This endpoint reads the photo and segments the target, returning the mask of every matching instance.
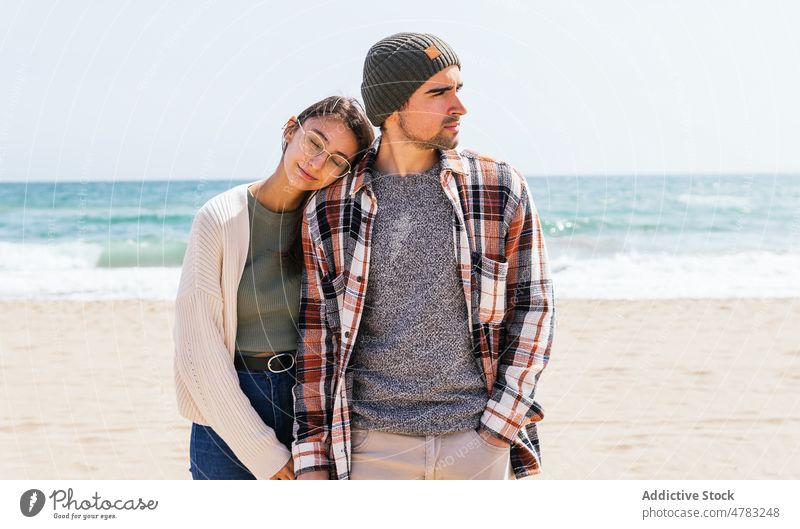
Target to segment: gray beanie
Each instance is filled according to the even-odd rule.
[[[405,103],[417,88],[441,70],[452,65],[460,66],[460,62],[454,50],[446,43],[434,35],[417,33],[398,33],[385,38],[373,45],[367,54],[364,65],[361,90],[367,116],[375,126],[380,126],[387,117]]]

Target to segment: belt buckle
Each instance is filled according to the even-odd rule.
[[[294,356],[286,353],[282,353],[280,354],[271,356],[267,363],[267,368],[270,372],[275,373],[280,373],[288,371],[294,367],[295,363]],[[291,365],[285,369],[277,370],[272,368],[272,361],[281,356],[289,356],[292,360]]]

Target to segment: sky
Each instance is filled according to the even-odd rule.
[[[460,146],[507,161],[528,175],[800,174],[800,34],[796,30],[800,3],[788,1],[620,1],[376,2],[131,1],[1,1],[0,6],[0,181],[135,180],[254,180],[271,173],[279,159],[281,125],[312,102],[333,94],[359,97],[363,59],[371,44],[401,30],[433,33],[447,41],[460,56],[464,86],[461,96],[468,110],[460,133]]]

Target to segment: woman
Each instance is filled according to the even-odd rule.
[[[191,474],[194,479],[294,479],[291,451],[293,414],[294,352],[297,336],[296,323],[299,311],[302,263],[301,216],[308,195],[352,171],[373,140],[373,130],[356,100],[340,97],[328,97],[288,120],[283,132],[283,154],[277,168],[268,178],[254,183],[238,186],[211,199],[201,208],[194,221],[187,248],[176,302],[175,339],[175,373],[177,397],[181,414],[193,422],[190,443]]]

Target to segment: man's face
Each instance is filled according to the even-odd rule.
[[[460,119],[467,111],[457,94],[462,85],[460,70],[457,66],[450,66],[440,71],[429,79],[412,94],[405,106],[387,119],[395,122],[402,137],[397,139],[407,141],[422,149],[436,148],[441,149],[454,149],[457,145]]]

